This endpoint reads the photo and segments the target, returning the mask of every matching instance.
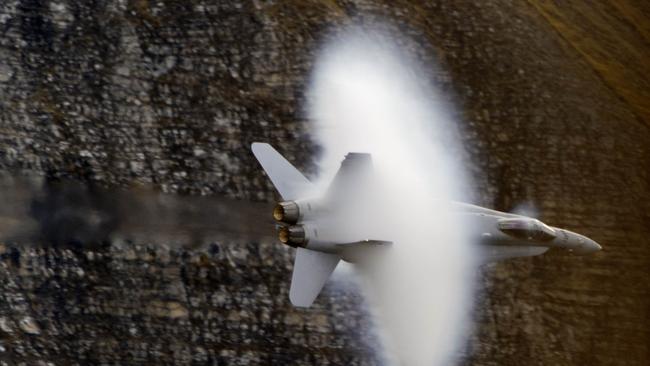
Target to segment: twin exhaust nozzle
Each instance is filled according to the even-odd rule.
[[[279,202],[275,207],[273,211],[273,216],[275,220],[282,223],[293,224],[297,223],[300,217],[300,211],[299,207],[297,203],[293,201],[288,201],[284,202]]]
[[[278,237],[281,242],[292,247],[305,247],[307,243],[305,229],[300,225],[293,226],[281,226],[278,230]]]
[[[307,242],[305,230],[302,225],[293,225],[297,223],[300,218],[300,210],[298,204],[293,201],[287,201],[285,202],[279,202],[275,207],[273,211],[273,217],[278,223],[291,225],[292,226],[279,226],[278,231],[278,237],[281,242],[292,247],[305,247]]]

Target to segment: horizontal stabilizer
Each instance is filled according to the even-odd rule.
[[[311,190],[312,184],[309,180],[269,144],[256,142],[251,145],[253,153],[269,177],[278,192],[284,200],[294,200],[298,199]]]
[[[294,306],[303,307],[309,307],[317,297],[327,280],[336,267],[340,259],[337,255],[324,253],[301,248],[297,249],[290,291],[290,301]]]

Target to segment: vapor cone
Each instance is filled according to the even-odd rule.
[[[366,152],[372,154],[375,175],[372,189],[376,191],[372,206],[357,217],[347,230],[363,230],[366,238],[394,241],[392,248],[372,254],[359,268],[365,293],[380,329],[388,363],[403,365],[448,365],[462,344],[471,300],[471,271],[473,258],[469,240],[465,237],[461,218],[451,213],[448,203],[453,199],[462,199],[465,194],[462,190],[467,184],[455,157],[462,150],[457,141],[457,126],[450,117],[436,90],[427,83],[428,79],[393,39],[354,28],[332,42],[321,52],[312,81],[310,115],[315,124],[316,140],[324,149],[320,164],[322,173],[320,184],[325,187],[332,178],[345,154],[349,152]]]

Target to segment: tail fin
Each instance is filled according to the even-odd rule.
[[[292,304],[299,307],[309,307],[316,298],[327,280],[336,267],[340,259],[337,255],[324,253],[301,248],[297,249],[289,297]]]
[[[273,147],[266,143],[254,142],[251,147],[253,153],[284,200],[294,200],[299,198],[311,189],[312,185],[307,178],[284,158],[281,154],[276,151]]]
[[[294,306],[303,307],[309,307],[315,299],[340,260],[339,256],[301,248],[297,249],[290,291],[290,300]],[[284,200],[294,200],[302,198],[312,190],[312,184],[306,178],[269,144],[255,142],[251,147],[254,154],[271,180],[273,184]]]

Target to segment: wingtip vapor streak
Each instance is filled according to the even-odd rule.
[[[291,303],[298,307],[310,307],[341,259],[355,263],[359,253],[372,248],[392,245],[390,240],[363,237],[338,229],[342,221],[355,214],[354,205],[349,202],[351,196],[342,193],[367,184],[372,171],[372,160],[370,154],[360,153],[348,153],[325,194],[320,197],[309,198],[309,193],[314,191],[312,183],[269,144],[256,142],[252,144],[252,151],[282,198],[273,211],[273,216],[277,223],[279,241],[297,249],[289,296]],[[481,262],[497,261],[511,258],[540,255],[552,248],[562,248],[580,255],[590,254],[600,250],[602,246],[587,237],[567,230],[549,226],[534,218],[515,214],[502,212],[468,204],[453,202],[453,210],[468,216],[472,236],[483,247]],[[353,196],[355,201],[360,202],[356,197],[363,194],[357,191]]]

